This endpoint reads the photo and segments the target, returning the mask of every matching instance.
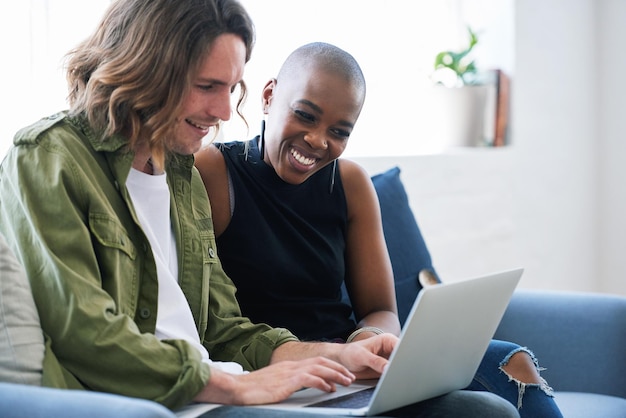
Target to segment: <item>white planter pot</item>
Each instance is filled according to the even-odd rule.
[[[443,148],[483,146],[490,139],[486,137],[485,123],[489,116],[486,112],[487,106],[494,87],[490,85],[475,85],[451,88],[437,85],[432,90],[432,102],[436,120],[436,137],[441,140]]]

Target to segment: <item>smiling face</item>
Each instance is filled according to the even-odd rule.
[[[181,154],[189,155],[199,150],[202,144],[202,139],[221,121],[229,120],[232,112],[231,101],[231,94],[242,79],[244,70],[246,55],[245,44],[239,36],[232,34],[224,34],[216,38],[209,53],[201,63],[198,73],[193,80],[189,91],[183,100],[180,113],[176,120],[176,125],[174,129],[174,139],[171,145],[173,150]]]
[[[363,104],[364,92],[342,74],[313,65],[301,66],[298,75],[268,82],[263,92],[263,101],[264,111],[267,115],[265,135],[265,162],[272,166],[278,175],[285,181],[292,184],[300,184],[322,168],[340,156],[344,151]]]

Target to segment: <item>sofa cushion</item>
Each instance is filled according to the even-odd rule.
[[[577,392],[594,392],[626,398],[626,361],[624,355],[626,344],[626,298],[621,295],[570,291],[550,291],[534,289],[517,289],[511,300],[495,334],[495,338],[520,343],[530,347],[539,359],[542,367],[547,368],[541,374],[556,391]]]
[[[570,392],[561,392],[557,391],[555,394],[555,400],[564,417],[571,418],[587,418],[591,417],[614,418],[622,418],[626,416],[626,399],[618,397],[592,393]]]
[[[37,311],[33,299],[29,282],[24,271],[5,241],[4,237],[0,233],[0,381],[36,385],[40,385],[42,377],[42,363],[44,355],[44,340]]]
[[[429,252],[409,203],[408,197],[400,176],[401,171],[399,167],[394,167],[371,178],[377,193],[380,205],[385,239],[393,269],[400,321],[403,325],[418,293],[422,287],[418,279],[420,271],[425,269],[431,271],[438,280]]]

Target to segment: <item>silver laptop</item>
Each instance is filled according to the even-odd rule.
[[[389,365],[379,380],[371,381],[358,381],[348,387],[337,386],[337,392],[327,393],[311,388],[298,391],[282,403],[258,406],[258,407],[285,410],[296,409],[300,412],[312,412],[320,414],[356,416],[372,416],[467,387],[473,378],[523,272],[521,268],[475,278],[427,287],[420,292],[407,318],[398,343],[389,360]]]

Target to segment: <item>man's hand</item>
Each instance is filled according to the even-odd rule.
[[[280,402],[302,388],[315,388],[327,392],[335,392],[337,384],[348,386],[356,379],[370,379],[380,377],[398,340],[397,336],[387,333],[347,344],[333,343],[316,343],[288,342],[278,347],[273,353],[272,362],[269,366],[244,375],[235,375],[212,369],[210,380],[203,390],[193,400],[200,402],[240,405],[254,405]]]
[[[296,361],[282,361],[250,373],[242,375],[234,375],[212,368],[211,377],[207,385],[193,400],[201,402],[240,405],[253,405],[280,402],[302,388],[315,388],[327,392],[335,392],[337,384],[348,386],[355,380],[355,376],[347,368],[332,360],[322,357],[315,357]]]

